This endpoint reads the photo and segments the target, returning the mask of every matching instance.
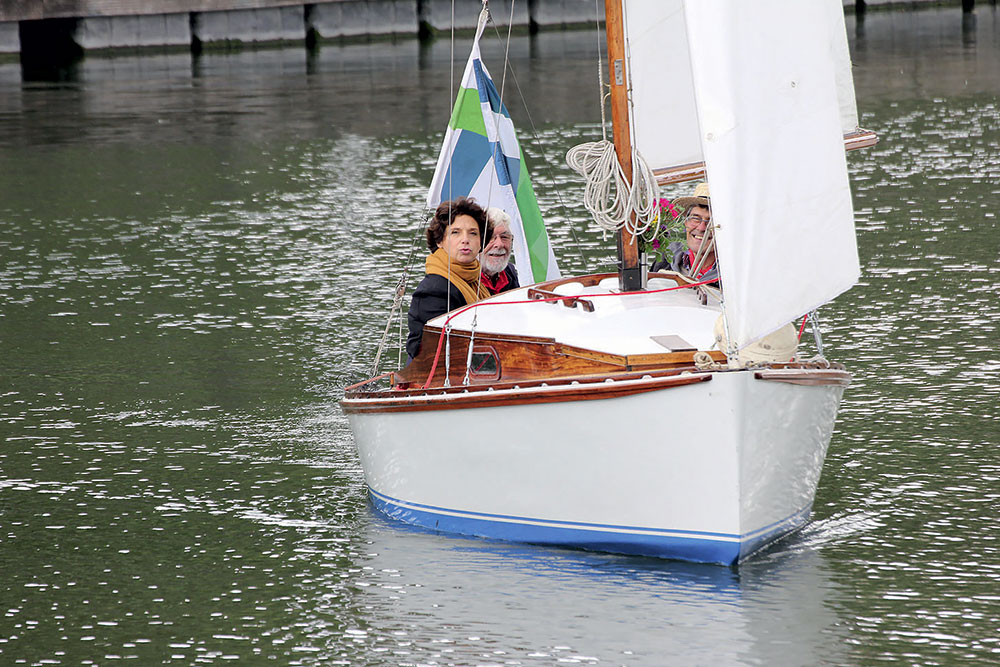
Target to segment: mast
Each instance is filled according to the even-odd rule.
[[[614,142],[617,158],[627,183],[632,184],[632,149],[629,122],[628,95],[628,76],[626,66],[622,0],[605,0],[607,49],[609,62],[611,110]],[[644,288],[646,283],[645,267],[641,265],[638,243],[632,233],[624,226],[618,230],[619,284],[622,291],[636,291]]]

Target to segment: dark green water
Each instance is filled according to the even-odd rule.
[[[401,267],[410,251],[449,107],[449,46],[420,47],[414,42],[325,48],[314,58],[297,49],[204,56],[170,55],[87,60],[63,83],[23,82],[17,65],[0,68],[0,665],[33,664],[545,665],[550,664],[991,664],[1000,660],[1000,228],[1000,13],[984,2],[971,22],[955,10],[870,15],[850,28],[862,124],[880,133],[879,146],[851,157],[863,282],[822,312],[827,353],[854,370],[808,528],[736,569],[483,542],[417,532],[383,519],[369,508],[350,432],[337,403],[343,386],[368,374]],[[516,38],[511,55],[531,116],[511,101],[562,267],[569,271],[605,269],[613,255],[579,204],[581,187],[561,163],[566,148],[599,137],[595,36],[584,31]]]

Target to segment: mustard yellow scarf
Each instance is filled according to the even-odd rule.
[[[465,299],[468,305],[490,296],[490,292],[480,279],[480,264],[478,260],[466,265],[460,264],[451,259],[443,248],[439,248],[428,256],[425,261],[427,275],[438,275],[444,277],[457,287]]]

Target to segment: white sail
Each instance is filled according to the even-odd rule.
[[[838,103],[842,130],[845,135],[858,129],[858,118],[851,63],[844,16],[844,9],[841,0],[826,0],[822,3],[826,8],[828,15],[825,22],[827,26],[829,45],[836,74]]]
[[[723,28],[702,26],[689,35],[685,12],[686,4],[696,9],[704,3],[679,0],[622,0],[631,99],[630,118],[633,143],[651,167],[661,169],[704,162],[690,60],[703,54],[705,45],[702,38]],[[844,135],[855,131],[858,126],[854,88],[842,5],[840,0],[807,0],[811,11],[826,12],[824,22],[827,32],[821,39],[835,65],[841,130]],[[792,25],[781,8],[784,3],[750,2],[725,2],[723,11],[740,9],[742,14],[754,16],[754,23],[735,26],[734,30],[752,30],[758,21],[791,31]]]
[[[655,169],[688,164],[703,161],[697,112],[695,105],[689,46],[697,47],[697,40],[690,46],[685,22],[683,0],[629,0],[623,3],[624,27],[632,103],[630,107],[632,141],[649,165]]]
[[[859,269],[843,135],[857,126],[842,9],[836,1],[761,0],[751,3],[740,0],[625,0],[626,26],[633,101],[632,121],[635,146],[655,168],[704,160],[708,174],[730,341],[739,349],[837,296],[857,282]],[[681,88],[690,84],[695,118],[690,118],[684,90],[666,85],[656,72],[666,71]],[[700,153],[691,151],[692,137],[697,137]],[[645,58],[663,66],[650,68]],[[639,106],[652,105],[652,115]],[[690,47],[683,55],[682,41]]]

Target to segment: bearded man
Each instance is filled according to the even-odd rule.
[[[514,266],[509,263],[512,251],[513,237],[511,230],[511,218],[506,212],[496,207],[491,207],[486,210],[487,217],[493,228],[492,238],[480,254],[480,262],[482,269],[482,283],[493,295],[519,287],[518,275]]]

